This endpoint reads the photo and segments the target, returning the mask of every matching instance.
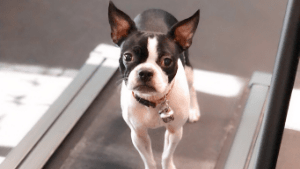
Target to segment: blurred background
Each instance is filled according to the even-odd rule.
[[[16,0],[1,0],[0,5],[0,109],[0,163],[9,152],[24,136],[74,78],[88,57],[90,52],[99,44],[106,44],[114,46],[110,38],[110,29],[107,12],[109,0],[32,0],[22,1]],[[144,10],[151,8],[158,8],[166,10],[175,16],[178,20],[182,20],[192,15],[196,10],[200,9],[200,23],[193,40],[193,44],[190,50],[190,61],[196,69],[220,73],[246,80],[251,78],[254,71],[272,72],[280,36],[287,0],[196,0],[154,0],[150,1],[128,0],[113,0],[116,6],[133,18]],[[277,168],[289,168],[297,163],[296,159],[300,157],[300,149],[297,144],[300,140],[300,132],[295,129],[286,129],[284,135],[280,158]],[[292,108],[294,112],[300,111],[296,108]],[[300,87],[299,83],[294,87]],[[293,118],[298,117],[297,113]]]
[[[274,60],[277,50],[283,19],[285,12],[287,0],[262,1],[254,0],[249,1],[229,0],[222,1],[218,0],[201,1],[191,0],[184,1],[176,0],[172,1],[162,0],[147,1],[129,0],[124,1],[118,0],[114,0],[114,4],[133,18],[139,13],[150,8],[159,8],[164,9],[171,13],[179,20],[185,19],[193,14],[197,9],[201,9],[201,14],[200,23],[193,42],[193,46],[190,50],[193,55],[191,58],[193,64],[202,69],[216,71],[246,77],[250,77],[253,71],[257,70],[271,72],[273,67]],[[27,1],[5,0],[0,2],[0,7],[1,13],[0,17],[1,45],[0,47],[1,61],[7,63],[20,64],[41,65],[49,67],[59,67],[75,69],[79,69],[86,59],[88,53],[94,49],[99,43],[105,43],[112,44],[110,37],[110,28],[108,24],[107,11],[108,1],[100,0],[89,0],[85,1],[75,0],[55,0],[51,1],[29,0]]]

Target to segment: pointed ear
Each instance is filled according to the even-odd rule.
[[[200,10],[198,10],[193,16],[177,23],[169,30],[168,35],[184,50],[188,49],[191,45],[192,43],[192,39],[198,25],[199,21],[200,14]]]
[[[117,8],[116,8],[114,4],[110,1],[109,4],[108,14],[110,26],[111,26],[111,37],[114,43],[115,43],[119,46],[120,46],[123,40],[132,32],[136,30],[135,24],[128,15],[127,15],[123,12]]]

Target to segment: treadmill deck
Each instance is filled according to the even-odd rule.
[[[117,71],[112,78],[101,92],[96,98],[82,117],[44,167],[46,169],[56,168],[67,169],[80,169],[84,168],[95,169],[104,168],[102,169],[115,168],[129,169],[136,168],[143,168],[144,165],[139,154],[132,144],[130,134],[130,130],[124,121],[121,115],[120,100],[120,75]],[[211,169],[223,166],[233,139],[234,134],[238,125],[241,114],[249,92],[246,79],[240,79],[243,85],[239,93],[233,97],[226,97],[197,92],[197,96],[201,111],[201,116],[200,121],[193,123],[186,123],[184,127],[183,137],[176,150],[174,156],[174,163],[179,168],[185,168],[196,169],[200,168]],[[149,130],[152,143],[153,153],[159,169],[161,166],[161,157],[163,148],[164,128]]]

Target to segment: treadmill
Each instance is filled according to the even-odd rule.
[[[174,154],[175,163],[178,168],[233,169],[275,169],[291,94],[295,80],[300,82],[300,79],[296,79],[296,75],[299,58],[300,22],[300,2],[295,0],[289,0],[285,17],[273,74],[261,72],[254,72],[251,78],[247,79],[215,72],[200,70],[195,70],[196,81],[204,77],[211,77],[207,84],[225,83],[221,85],[217,85],[209,91],[198,88],[197,95],[201,113],[200,121],[196,123],[187,123],[184,127],[183,137]],[[1,169],[37,169],[41,168],[48,169],[58,168],[71,169],[111,169],[123,168],[121,169],[143,168],[144,165],[138,153],[131,143],[130,130],[121,117],[120,98],[120,75],[118,71],[118,51],[115,47],[100,43],[90,54],[89,58],[82,67],[76,77],[33,128],[9,154],[0,166]],[[163,138],[165,129],[160,128],[148,131],[152,141],[153,153],[159,168],[161,167],[159,162],[163,148]],[[218,94],[212,92],[222,86],[233,86],[237,86],[226,93]]]

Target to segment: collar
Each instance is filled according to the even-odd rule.
[[[136,100],[137,101],[141,104],[146,106],[149,107],[155,108],[156,106],[164,101],[166,101],[169,94],[172,89],[174,84],[173,83],[170,89],[166,95],[165,95],[161,98],[155,101],[151,101],[144,99],[140,97],[132,91],[132,94],[133,96]]]

